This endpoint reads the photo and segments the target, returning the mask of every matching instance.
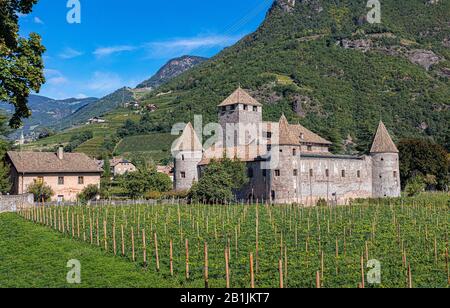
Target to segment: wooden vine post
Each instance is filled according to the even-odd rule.
[[[173,278],[174,273],[173,268],[173,242],[171,238],[170,242],[170,246],[169,250],[171,251],[169,251],[170,257],[169,255],[170,261],[169,259],[170,263],[170,274]]]
[[[189,250],[189,241],[186,237],[185,245],[186,255],[186,280],[189,280]]]
[[[147,265],[147,255],[146,238],[145,229],[142,229],[142,236],[143,252],[143,259],[144,267],[148,266]]]
[[[134,263],[135,261],[135,251],[134,236],[134,231],[132,226],[131,228],[131,233],[132,249],[132,259]]]
[[[251,288],[254,289],[255,287],[254,269],[254,266],[253,253],[250,253],[250,276]]]
[[[209,288],[209,268],[208,251],[208,245],[206,241],[204,244],[204,274],[205,288]]]
[[[284,288],[283,277],[283,260],[281,259],[279,259],[279,286],[280,288]]]
[[[160,270],[159,253],[158,248],[158,241],[157,234],[155,231],[154,235],[155,247],[156,265],[156,268],[159,273]]]
[[[125,256],[125,250],[124,235],[124,227],[125,226],[121,225],[121,244],[122,252],[122,256]]]
[[[225,259],[225,264],[226,282],[226,288],[230,288],[230,281],[229,264],[228,250],[226,247],[224,251]]]

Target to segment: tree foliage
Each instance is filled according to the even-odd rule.
[[[84,188],[82,192],[78,195],[78,199],[81,201],[85,202],[93,200],[98,196],[100,195],[100,190],[97,185],[88,185],[88,186]]]
[[[208,203],[217,202],[223,202],[234,199],[234,191],[240,189],[249,181],[246,172],[246,167],[244,163],[238,160],[233,160],[226,158],[219,160],[214,160],[207,166],[198,183],[194,184],[190,192],[190,198],[197,201],[203,201]]]
[[[449,165],[448,154],[442,146],[424,139],[404,139],[406,140],[401,140],[398,146],[400,153],[400,171],[403,185],[405,185],[411,180],[418,176],[422,178],[422,180],[426,179],[426,183],[430,189],[434,186],[439,189],[445,189],[449,183]]]
[[[29,95],[31,91],[39,92],[41,86],[45,81],[43,70],[44,66],[42,56],[45,50],[41,43],[41,39],[39,35],[35,33],[31,33],[28,39],[19,36],[18,15],[31,13],[33,5],[37,3],[37,0],[2,0],[0,4],[0,100],[12,104],[15,108],[15,112],[10,121],[10,127],[17,128],[22,124],[22,119],[30,116],[31,112],[27,105]]]
[[[126,195],[132,198],[140,198],[144,197],[147,193],[152,192],[160,192],[160,193],[169,191],[172,187],[172,183],[170,179],[167,175],[159,173],[154,170],[142,169],[136,172],[128,173],[118,178],[119,185],[123,190]]]
[[[54,195],[55,194],[51,187],[44,182],[42,181],[35,181],[35,182],[29,185],[27,189],[27,192],[33,194],[35,202],[43,202],[41,201],[47,202],[51,200],[51,199]]]

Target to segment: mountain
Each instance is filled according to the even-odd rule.
[[[86,123],[90,118],[102,116],[107,113],[121,106],[122,103],[125,103],[135,101],[134,94],[131,88],[124,87],[94,102],[79,109],[75,112],[61,119],[50,127],[54,128],[58,130],[62,130],[68,128],[72,126]]]
[[[367,0],[276,0],[259,28],[233,46],[226,49],[212,59],[165,84],[144,98],[146,102],[158,102],[165,99],[158,111],[143,118],[140,123],[139,133],[155,131],[178,122],[185,122],[193,119],[194,114],[203,114],[204,122],[217,121],[217,105],[236,89],[240,84],[264,105],[264,120],[278,120],[283,111],[291,122],[299,122],[335,143],[335,152],[366,151],[381,117],[396,140],[407,137],[423,137],[432,139],[450,148],[450,32],[450,1],[416,0],[401,1],[395,0],[383,0],[381,6],[381,24],[372,24],[368,22]]]
[[[183,56],[178,58],[173,59],[166,63],[154,76],[138,85],[137,88],[139,89],[146,88],[152,90],[156,89],[163,84],[180,75],[190,69],[202,63],[207,60],[206,58],[194,56]]]
[[[83,124],[91,118],[97,116],[102,116],[116,109],[125,103],[139,101],[139,96],[143,93],[147,93],[158,88],[158,87],[176,77],[206,60],[205,58],[190,56],[184,56],[182,57],[171,60],[165,65],[153,76],[148,80],[143,82],[135,89],[125,87],[114,92],[106,96],[91,104],[85,106],[74,113],[62,119],[52,126],[60,131],[75,125]]]
[[[42,96],[36,95],[30,95],[28,102],[28,105],[32,113],[31,117],[24,120],[24,125],[23,130],[25,134],[29,134],[36,128],[40,126],[47,126],[51,123],[58,121],[72,114],[78,110],[96,101],[96,98],[86,98],[80,99],[72,98],[61,100],[57,100]],[[2,103],[0,105],[0,109],[8,113],[13,113],[13,108],[10,104]],[[14,134],[20,134],[21,130]]]

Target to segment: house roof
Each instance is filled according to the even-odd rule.
[[[42,152],[16,152],[10,151],[6,153],[18,173],[100,173],[103,171],[94,160],[82,153],[64,153],[62,161],[59,159],[56,153]]]
[[[387,129],[382,121],[380,121],[372,146],[370,153],[399,153],[399,151],[393,141]]]
[[[180,138],[178,138],[172,150],[179,151],[202,151],[203,147],[191,123],[188,123],[185,128]]]
[[[238,104],[244,104],[254,106],[262,106],[262,104],[252,97],[244,90],[240,87],[234,92],[220,104],[219,103],[219,107],[223,107]]]

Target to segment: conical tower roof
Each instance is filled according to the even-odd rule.
[[[386,127],[382,121],[380,121],[372,146],[370,153],[399,153],[399,151],[393,141]]]
[[[298,139],[291,130],[291,128],[285,115],[283,114],[280,119],[279,124],[279,145],[296,145],[300,144]]]
[[[202,151],[203,149],[202,145],[191,123],[188,123],[185,128],[180,138],[178,138],[174,147],[173,150],[180,151]]]
[[[244,104],[254,106],[262,106],[262,104],[252,97],[244,90],[240,87],[235,91],[219,105],[219,107],[223,107],[231,105],[240,104]]]

